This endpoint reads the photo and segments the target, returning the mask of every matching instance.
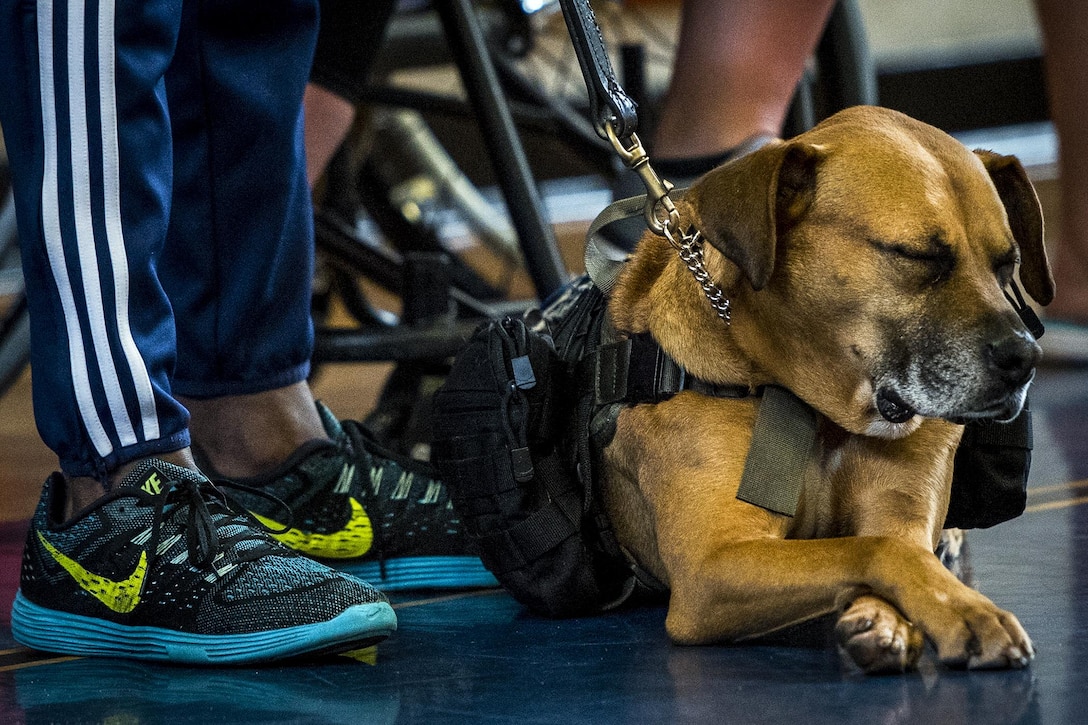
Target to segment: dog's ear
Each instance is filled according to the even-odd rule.
[[[990,151],[976,150],[976,155],[981,159],[991,178],[1006,209],[1011,230],[1021,252],[1020,277],[1026,291],[1038,304],[1047,305],[1052,301],[1055,292],[1053,279],[1043,240],[1043,219],[1039,200],[1022,166],[1016,157],[1000,155]]]
[[[801,143],[780,143],[767,146],[710,172],[695,182],[684,197],[696,212],[696,226],[705,239],[739,267],[757,292],[766,285],[774,269],[777,241],[786,226],[801,217],[814,196],[816,164],[823,155],[818,147]]]

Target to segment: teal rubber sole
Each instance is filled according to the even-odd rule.
[[[359,578],[384,591],[397,591],[413,589],[452,589],[498,587],[499,583],[491,572],[486,569],[479,558],[467,556],[434,556],[430,557],[415,557],[385,560],[384,565],[374,561],[347,563],[343,562],[325,561],[331,566]]]
[[[266,662],[310,654],[340,652],[363,647],[385,638],[396,630],[397,622],[393,608],[385,602],[355,605],[328,621],[273,630],[239,634],[215,635],[196,634],[148,626],[126,626],[103,620],[48,609],[28,601],[20,591],[16,596],[12,611],[12,633],[17,642],[34,649],[72,655],[116,657],[189,664],[212,665],[248,664]]]

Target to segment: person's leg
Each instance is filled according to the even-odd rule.
[[[96,3],[3,3],[0,108],[14,180],[32,329],[32,355],[35,420],[44,441],[58,456],[63,472],[77,483],[72,488],[82,503],[102,495],[104,485],[121,465],[150,455],[171,456],[184,465],[188,438],[186,410],[171,397],[169,376],[174,364],[174,331],[170,305],[154,273],[170,213],[171,151],[162,79],[177,32],[170,6],[160,3],[121,8],[114,36],[112,18],[101,18]]]
[[[176,158],[173,199],[174,211],[159,271],[177,317],[178,359],[172,386],[191,412],[191,431],[220,473],[247,476],[279,462],[307,440],[326,437],[306,384],[313,337],[310,315],[310,289],[313,265],[312,213],[303,164],[301,100],[314,44],[313,28],[283,32],[299,23],[293,16],[302,12],[293,2],[274,2],[255,17],[246,1],[187,6],[176,58],[166,77]]]
[[[779,134],[795,89],[834,4],[834,0],[685,0],[673,73],[654,136],[652,152],[656,159],[674,159],[720,155],[754,136]]]
[[[315,185],[324,173],[328,165],[348,135],[356,117],[356,106],[342,96],[316,83],[309,83],[305,91],[304,100],[305,115],[306,163],[307,179],[311,186]]]
[[[346,650],[385,637],[395,628],[395,614],[377,590],[276,544],[197,470],[188,454],[187,413],[171,396],[170,376],[175,362],[174,318],[157,276],[171,208],[173,158],[164,77],[179,39],[181,0],[76,0],[71,2],[0,0],[0,115],[11,155],[32,318],[35,412],[44,439],[56,451],[64,470],[48,478],[30,524],[11,622],[14,639],[33,648],[78,655],[103,655],[209,664],[266,661],[310,652]],[[82,481],[90,494],[66,508],[69,489]],[[317,8],[303,4],[302,29],[313,31]],[[246,21],[267,12],[268,0],[252,5]]]
[[[364,86],[395,6],[395,0],[372,0],[364,5],[350,0],[320,0],[321,12],[320,28],[310,80],[305,93],[305,140],[307,159],[307,176],[311,185],[317,182],[335,153],[344,141],[355,119],[355,105],[360,99],[360,91]]]
[[[679,187],[687,187],[698,177],[725,162],[749,152],[780,135],[794,93],[836,0],[684,0],[677,46],[670,83],[658,115],[658,121],[647,143],[652,165],[659,176]],[[645,231],[642,219],[633,218],[613,223],[604,233],[619,247],[630,248]],[[612,189],[615,199],[646,192],[637,175],[627,172],[617,178]]]
[[[175,200],[184,210],[171,227],[172,238],[205,240],[195,263],[191,243],[168,244],[165,282],[180,316],[180,360],[174,385],[192,414],[191,426],[208,464],[223,476],[250,477],[273,469],[307,441],[328,438],[305,379],[312,342],[309,308],[313,247],[308,184],[317,178],[345,137],[355,116],[353,102],[374,58],[394,3],[390,0],[362,5],[341,0],[320,0],[321,22],[312,68],[252,68],[268,58],[249,54],[230,36],[202,38],[200,47],[185,50],[186,64],[205,69],[199,76],[183,65],[168,78],[175,105],[175,142],[194,163],[177,171]],[[308,76],[316,81],[306,86],[305,124],[283,123],[283,118],[296,118],[300,91]],[[237,184],[231,178],[249,178],[258,169],[261,183]],[[299,176],[298,158],[305,155],[307,176]],[[254,214],[264,221],[263,228],[246,223]],[[218,9],[229,27],[232,8]],[[200,98],[218,99],[206,106],[195,101]],[[215,63],[217,56],[229,56],[230,63]],[[288,156],[297,163],[285,166],[280,159]],[[214,136],[203,130],[210,125],[216,129]],[[215,296],[224,285],[232,291]]]
[[[266,391],[197,399],[184,398],[186,404],[193,412],[193,436],[205,466],[219,476],[234,479],[250,478],[273,470],[308,441],[329,439],[314,404],[314,397],[306,380]]]
[[[1048,315],[1088,326],[1088,132],[1084,120],[1085,110],[1088,106],[1088,22],[1088,5],[1062,0],[1037,0],[1038,17],[1042,26],[1051,114],[1060,142],[1061,232],[1054,254],[1056,297],[1048,309]]]
[[[292,62],[291,45],[303,39],[273,25],[278,11],[291,9],[290,0],[262,5],[262,23],[255,23],[246,0],[234,0],[203,8],[201,15],[187,14],[183,29],[208,23],[235,32],[200,33],[200,43],[179,42],[178,58],[167,77],[177,162],[175,173],[174,214],[160,272],[175,309],[178,332],[178,362],[172,385],[191,412],[190,428],[200,468],[212,476],[225,476],[276,498],[238,491],[233,496],[270,527],[280,541],[308,556],[337,561],[339,567],[384,586],[475,586],[495,583],[476,556],[469,556],[466,536],[449,503],[448,493],[426,465],[383,450],[355,421],[339,421],[315,401],[306,381],[313,338],[310,303],[313,252],[312,213],[304,167],[301,104],[308,68]],[[257,41],[265,34],[276,41],[277,54],[252,52],[268,45]],[[276,499],[291,508],[289,520]]]

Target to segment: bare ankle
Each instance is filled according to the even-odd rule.
[[[66,521],[76,513],[91,505],[108,492],[116,487],[132,469],[147,458],[140,458],[117,467],[111,471],[106,484],[90,476],[70,477],[67,481],[67,492],[64,516]],[[197,470],[190,448],[186,448],[173,452],[158,454],[154,457],[182,467]]]
[[[64,520],[68,520],[77,512],[92,504],[104,495],[107,491],[105,484],[91,477],[74,477],[67,480],[67,498],[64,513]]]
[[[190,429],[194,443],[206,457],[216,473],[227,477],[246,478],[261,474],[279,465],[301,446],[309,441],[328,437],[314,403],[312,394],[305,381],[291,386],[255,394],[208,399],[181,399],[191,413]]]

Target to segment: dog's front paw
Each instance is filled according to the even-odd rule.
[[[896,608],[884,600],[869,594],[855,600],[840,617],[836,626],[836,634],[839,644],[862,670],[870,674],[903,672],[914,667],[924,647],[924,638],[921,632],[903,617]]]
[[[928,634],[934,639],[940,661],[945,665],[973,669],[1024,668],[1034,658],[1035,652],[1029,636],[1014,615],[999,608],[984,596],[969,589],[964,601],[957,602],[949,613],[954,616],[954,621],[943,621],[938,628],[929,628]]]

